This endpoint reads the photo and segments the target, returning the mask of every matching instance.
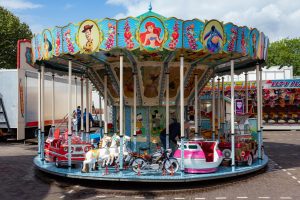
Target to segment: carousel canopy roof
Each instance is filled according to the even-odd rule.
[[[133,105],[133,73],[137,74],[137,93],[139,105],[146,106],[160,105],[164,103],[166,74],[169,73],[170,102],[175,104],[179,99],[179,64],[180,56],[184,56],[185,86],[185,99],[187,104],[194,96],[195,76],[198,76],[198,88],[203,88],[209,79],[216,73],[220,75],[228,72],[230,68],[230,60],[235,60],[235,70],[245,71],[259,63],[263,63],[267,56],[268,38],[261,32],[254,28],[249,28],[245,26],[240,27],[231,23],[224,23],[217,20],[202,21],[197,19],[183,21],[174,17],[166,18],[150,10],[137,17],[129,17],[119,20],[107,18],[96,20],[89,19],[78,23],[71,23],[63,27],[46,28],[42,33],[34,35],[32,39],[33,62],[44,62],[47,69],[67,70],[68,60],[72,59],[74,73],[85,73],[99,91],[103,94],[104,76],[108,74],[108,94],[110,103],[118,105],[119,89],[119,54],[124,55],[124,87],[125,105]]]

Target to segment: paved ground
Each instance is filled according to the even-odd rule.
[[[0,200],[29,199],[116,199],[218,199],[300,199],[300,132],[264,132],[266,154],[267,153],[271,159],[267,168],[257,173],[238,178],[219,181],[213,181],[190,184],[180,184],[179,189],[177,184],[170,185],[160,184],[145,185],[128,183],[126,184],[100,182],[82,182],[66,180],[62,178],[47,175],[35,169],[32,163],[32,160],[36,153],[37,145],[25,145],[18,143],[0,143]]]

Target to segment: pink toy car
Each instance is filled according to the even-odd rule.
[[[187,173],[211,173],[217,171],[218,166],[220,165],[223,159],[223,157],[222,153],[218,148],[218,142],[214,141],[189,141],[184,144],[184,171]],[[179,163],[180,163],[181,159],[181,151],[182,150],[178,149],[175,152],[174,157],[177,158]]]

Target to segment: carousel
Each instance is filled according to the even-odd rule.
[[[88,19],[78,23],[71,23],[65,26],[46,29],[33,37],[31,41],[34,66],[39,69],[38,94],[39,125],[38,138],[38,154],[34,159],[34,163],[37,168],[48,173],[71,178],[117,181],[177,182],[197,181],[230,177],[249,173],[262,169],[267,165],[268,157],[264,154],[263,147],[261,123],[262,119],[261,106],[257,106],[257,112],[250,117],[254,121],[248,131],[240,131],[241,119],[249,118],[248,105],[242,105],[248,109],[238,115],[237,110],[241,106],[234,98],[234,75],[257,68],[257,86],[261,85],[261,68],[267,57],[268,38],[256,29],[215,20],[183,20],[172,17],[167,18],[152,11],[150,6],[149,11],[139,16],[116,20],[108,18],[93,20]],[[44,106],[52,106],[52,113],[55,113],[55,105],[45,105],[44,94],[45,87],[44,76],[46,72],[65,74],[69,79],[69,92],[68,99],[60,99],[68,102],[67,127],[63,128],[53,120],[49,133],[45,134],[44,117]],[[90,96],[87,91],[84,98],[84,90],[90,91],[92,87],[99,92],[100,107],[103,111],[103,119],[100,119],[100,130],[93,133],[86,113],[90,113]],[[209,131],[202,128],[202,117],[208,113],[203,113],[199,98],[202,90],[210,80],[212,85],[212,95]],[[224,97],[224,82],[219,78],[227,74],[231,74],[231,98]],[[71,95],[71,82],[80,78],[81,93],[78,100]],[[257,105],[261,105],[261,87],[257,87]],[[225,105],[228,101],[230,106],[230,118],[226,117]],[[98,135],[99,141],[91,140],[91,135]],[[74,111],[74,101],[80,108]],[[53,99],[58,98],[53,91]]]

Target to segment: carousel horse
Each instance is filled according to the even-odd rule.
[[[114,134],[111,139],[111,144],[109,148],[109,157],[108,164],[111,165],[112,165],[115,160],[116,162],[116,158],[117,159],[119,155],[119,151],[118,144],[120,140],[120,137],[116,134],[118,133],[114,133]]]
[[[131,158],[130,154],[132,153],[130,149],[128,148],[126,144],[130,141],[130,137],[126,135],[125,135],[123,139],[123,158],[125,162],[128,162]],[[119,157],[120,159],[119,154],[116,160],[116,163],[119,163]],[[118,152],[120,153],[121,152],[120,147],[121,149],[120,145],[118,148]]]
[[[108,144],[111,140],[111,137],[107,136],[103,136],[105,137],[101,139],[98,149],[93,149],[93,148],[87,152],[85,156],[85,160],[83,161],[83,165],[82,172],[87,172],[91,171],[92,167],[94,170],[96,167],[96,162],[102,162],[102,166],[108,163],[109,159],[109,153]]]

